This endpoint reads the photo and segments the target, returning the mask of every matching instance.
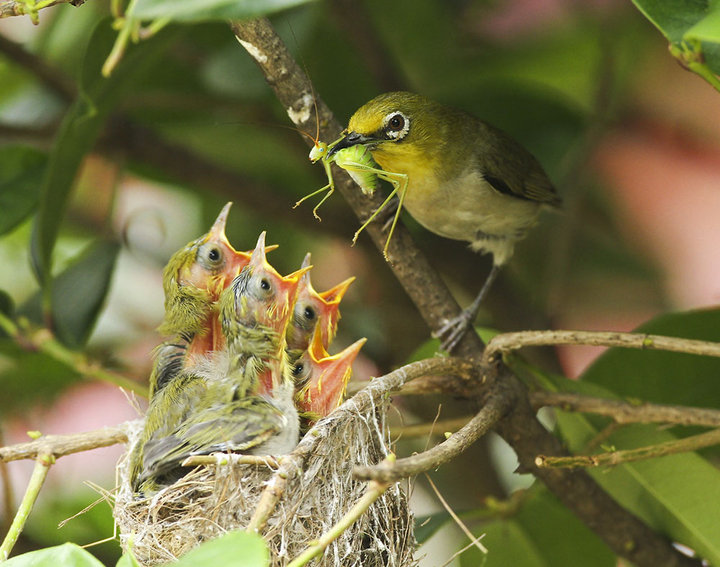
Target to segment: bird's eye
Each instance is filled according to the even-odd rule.
[[[397,131],[401,131],[405,125],[405,121],[402,115],[396,114],[389,119],[388,125],[391,130]]]
[[[265,291],[267,291],[271,289],[271,286],[268,280],[264,278],[260,281],[260,287]]]
[[[214,270],[220,267],[224,260],[224,256],[220,247],[213,243],[207,243],[202,246],[198,252],[198,260],[206,270]]]
[[[386,116],[383,121],[385,128],[385,133],[388,139],[399,141],[407,135],[410,127],[410,122],[407,116],[400,112],[396,111]]]
[[[315,318],[315,312],[312,308],[308,306],[309,307],[305,307],[304,312],[305,319],[312,320]]]
[[[293,367],[292,372],[293,376],[297,377],[297,376],[301,375],[304,370],[304,364],[302,363],[298,363]]]

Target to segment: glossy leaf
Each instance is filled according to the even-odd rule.
[[[63,343],[72,348],[81,348],[89,337],[102,307],[107,294],[119,248],[117,243],[109,241],[98,241],[80,254],[55,280],[52,290],[52,321],[56,335]],[[20,312],[38,324],[44,324],[41,306],[41,300],[39,292],[23,306]]]
[[[602,355],[582,376],[583,381],[597,384],[619,396],[637,398],[648,401],[706,407],[720,407],[720,389],[717,384],[720,373],[720,358],[649,350],[611,349]],[[638,332],[720,342],[720,308],[663,315],[639,327]]]
[[[665,0],[632,0],[638,9],[655,25],[672,44],[677,45],[690,42],[703,42],[699,57],[704,62],[716,73],[720,73],[720,24],[720,3],[704,0],[684,0],[669,2]]]
[[[5,567],[103,567],[102,563],[86,550],[73,543],[65,543],[65,544],[53,547],[37,550],[13,557],[2,564]]]
[[[671,539],[687,545],[712,563],[720,563],[720,543],[717,538],[717,527],[720,523],[720,511],[714,503],[720,498],[720,472],[705,459],[694,452],[669,456],[588,471],[607,492],[651,526]],[[716,378],[714,361],[701,357],[686,355],[663,356],[658,360],[653,355],[666,353],[613,349],[602,356],[578,382],[545,375],[545,381],[554,383],[559,390],[570,391],[613,399],[630,390],[641,399],[656,399],[673,395],[663,386],[681,379],[690,390],[705,391],[700,387],[706,378]],[[718,314],[715,310],[663,316],[641,328],[667,334],[683,334],[691,338],[706,337],[716,331],[711,327]],[[572,453],[586,454],[585,445],[606,427],[610,421],[596,417],[557,411],[558,430]],[[654,425],[634,425],[623,427],[605,440],[603,446],[619,450],[652,445],[677,439],[672,433]],[[616,386],[616,391],[607,390],[608,385]],[[710,377],[703,377],[702,372],[711,372]]]
[[[132,15],[142,20],[166,18],[179,21],[201,21],[235,19],[244,19],[258,17],[306,3],[311,0],[152,0],[138,0]]]
[[[39,213],[34,229],[32,245],[33,267],[40,283],[46,286],[52,266],[52,253],[76,175],[83,159],[93,146],[107,117],[142,75],[154,65],[175,34],[162,33],[128,50],[120,64],[109,78],[103,78],[100,73],[102,65],[113,44],[115,32],[111,29],[109,20],[103,20],[97,26],[88,44],[82,71],[81,95],[69,109],[58,131],[49,159],[48,167],[43,180]]]
[[[206,542],[181,557],[178,561],[166,565],[174,567],[205,567],[209,565],[222,565],[226,567],[266,567],[270,565],[270,558],[267,546],[262,538],[256,534],[240,531],[228,533],[217,539]]]
[[[0,151],[0,212],[0,235],[10,231],[28,217],[36,208],[39,201],[40,189],[47,158],[43,153],[33,148],[21,146],[5,146]]]
[[[544,488],[533,488],[518,510],[507,518],[480,525],[474,531],[475,535],[485,534],[481,542],[489,550],[484,563],[485,567],[499,567],[508,565],[553,567],[561,565],[582,565],[586,567],[613,567],[616,563],[616,557],[599,538]],[[477,550],[468,550],[461,558],[461,565],[479,565],[483,555]]]

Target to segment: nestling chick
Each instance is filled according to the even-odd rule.
[[[345,391],[352,372],[352,364],[367,339],[360,339],[339,353],[332,356],[328,354],[324,347],[320,331],[318,327],[314,332],[312,342],[293,367],[296,389],[295,402],[306,429],[319,419],[329,414],[342,403]]]

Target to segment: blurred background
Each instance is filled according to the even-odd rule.
[[[629,330],[661,312],[714,305],[720,301],[720,96],[709,84],[681,67],[668,53],[667,42],[631,3],[615,0],[382,1],[311,2],[272,16],[274,25],[342,124],[366,101],[385,90],[412,90],[464,109],[511,133],[539,158],[566,202],[563,213],[546,213],[494,286],[481,314],[480,324],[504,331],[547,328]],[[161,271],[171,253],[206,231],[226,200],[234,201],[227,232],[236,249],[252,249],[260,230],[281,247],[270,258],[280,273],[298,268],[307,250],[313,254],[313,284],[321,292],[353,274],[357,279],[344,300],[336,350],[364,336],[369,339],[355,367],[355,379],[366,380],[406,363],[428,340],[428,330],[367,237],[349,247],[358,222],[339,195],[324,204],[321,223],[313,219],[311,202],[292,210],[293,202],[325,183],[322,168],[308,163],[306,143],[286,126],[290,123],[256,66],[222,21],[166,30],[167,44],[145,74],[124,94],[81,164],[54,254],[54,273],[59,274],[87,258],[98,240],[119,244],[115,261],[106,262],[107,296],[102,297],[84,351],[107,367],[145,384],[163,310]],[[3,193],[17,155],[36,160],[40,172],[69,106],[81,87],[86,45],[97,28],[112,46],[108,1],[89,0],[79,8],[66,4],[42,11],[37,27],[26,16],[0,20],[0,285],[18,311],[32,318],[39,288],[29,260],[34,214],[40,196],[28,189],[26,215],[3,219]],[[0,345],[0,446],[27,440],[26,430],[72,434],[141,416],[144,401],[109,385],[86,381],[53,360],[25,351],[4,338]],[[62,458],[54,468],[16,552],[70,540],[85,544],[113,536],[110,508],[104,501],[58,530],[56,525],[102,496],[83,480],[111,490],[120,446]],[[502,499],[518,483],[511,454],[493,441],[475,448],[433,476],[439,489],[456,510],[481,509],[489,495]],[[403,217],[462,305],[470,302],[490,268],[490,259],[424,231],[407,216]],[[398,426],[468,415],[475,409],[462,401],[430,397],[396,400]],[[0,493],[0,533],[5,531],[30,474],[31,462],[2,464],[4,488]],[[578,347],[533,355],[548,369],[576,377],[600,351]],[[421,549],[426,565],[440,565],[461,546],[462,534],[450,525]],[[419,517],[442,509],[422,478],[412,488]],[[102,561],[112,565],[119,555],[117,542],[91,548]],[[399,454],[423,449],[428,439],[400,440]]]

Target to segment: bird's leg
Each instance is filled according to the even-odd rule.
[[[436,338],[443,338],[441,345],[441,349],[449,353],[455,348],[475,319],[479,310],[481,304],[498,274],[500,270],[500,265],[493,263],[492,268],[482,287],[470,306],[466,308],[456,317],[445,322],[433,335]]]

